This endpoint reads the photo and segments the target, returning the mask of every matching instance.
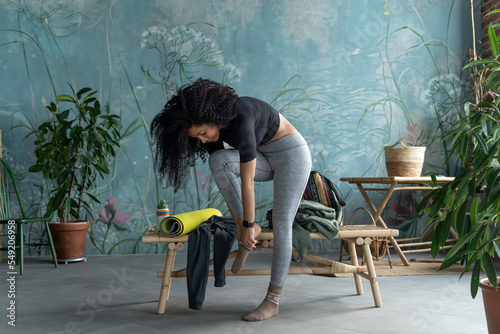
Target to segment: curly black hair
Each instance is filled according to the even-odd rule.
[[[198,156],[205,162],[205,149],[197,138],[188,137],[188,130],[192,125],[212,124],[225,129],[236,115],[236,110],[239,99],[233,88],[207,79],[200,78],[192,84],[182,87],[178,91],[177,95],[173,96],[165,105],[162,111],[153,118],[151,125],[151,138],[156,145],[155,150],[155,164],[158,169],[161,182],[168,175],[166,184],[174,187],[174,193],[178,190],[189,167],[193,165]]]

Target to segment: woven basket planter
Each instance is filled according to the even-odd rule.
[[[403,142],[398,142],[393,145],[384,147],[386,167],[388,176],[393,177],[397,176],[402,177],[420,177],[422,170],[425,154],[426,147],[414,147],[405,145]],[[402,147],[396,147],[399,143]]]

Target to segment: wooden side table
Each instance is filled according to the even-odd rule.
[[[363,197],[374,214],[374,221],[380,223],[380,225],[387,228],[387,226],[381,216],[382,212],[387,204],[394,191],[401,191],[405,190],[410,191],[426,191],[434,188],[431,177],[422,177],[350,177],[340,178],[340,181],[348,182],[357,186]],[[374,205],[369,196],[367,191],[380,191],[385,192],[383,199],[378,208]],[[404,253],[394,237],[388,238],[401,259],[404,265],[410,265]],[[454,177],[437,177],[437,184],[444,184],[454,180]],[[421,243],[413,243],[412,246],[423,245],[422,241]],[[455,231],[452,231],[453,236],[457,238]],[[382,187],[375,187],[372,185],[382,185]]]

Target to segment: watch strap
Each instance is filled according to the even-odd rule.
[[[255,223],[253,222],[249,222],[245,220],[243,220],[243,226],[247,228],[253,228]]]

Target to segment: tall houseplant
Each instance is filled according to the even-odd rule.
[[[46,215],[52,217],[56,215],[59,220],[57,224],[51,224],[51,230],[61,229],[65,230],[75,226],[76,221],[87,220],[80,230],[84,230],[83,243],[79,242],[81,250],[76,251],[75,255],[63,255],[58,253],[73,247],[65,245],[56,248],[59,260],[78,259],[83,256],[83,249],[89,222],[87,217],[91,217],[90,206],[92,202],[100,203],[93,193],[97,185],[98,178],[110,173],[109,167],[119,145],[121,122],[120,116],[111,113],[108,106],[103,107],[94,95],[98,92],[85,87],[77,92],[71,87],[72,95],[60,95],[55,98],[56,103],[52,102],[47,107],[50,113],[49,119],[41,124],[38,129],[35,150],[36,162],[28,171],[35,173],[41,172],[51,186]],[[70,108],[62,108],[62,104],[70,104]]]
[[[460,118],[449,131],[442,134],[441,139],[452,138],[452,148],[447,160],[456,156],[464,166],[452,182],[430,192],[419,205],[419,211],[430,205],[427,210],[432,218],[430,222],[435,227],[432,243],[432,255],[435,257],[447,239],[451,227],[454,227],[460,239],[446,254],[441,269],[448,267],[459,261],[464,263],[464,269],[461,277],[472,268],[471,283],[471,294],[474,299],[481,284],[486,308],[485,284],[480,278],[481,270],[486,274],[491,290],[497,290],[498,280],[493,258],[500,256],[500,142],[500,44],[495,29],[500,26],[490,24],[488,34],[491,43],[492,55],[491,59],[473,59],[463,70],[472,70],[475,86],[475,101],[466,104],[464,117]],[[493,326],[500,326],[498,315],[500,310],[496,310],[490,319],[486,309],[489,328],[492,322],[496,322]],[[498,300],[496,304],[500,307],[500,291],[496,291]],[[486,14],[500,13],[499,9]],[[433,176],[435,187],[437,185]]]

